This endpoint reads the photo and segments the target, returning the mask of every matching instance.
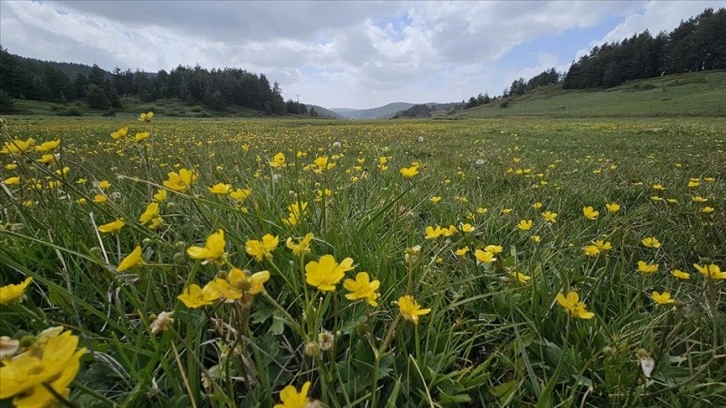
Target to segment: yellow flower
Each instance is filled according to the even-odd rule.
[[[218,232],[211,234],[206,240],[204,247],[194,246],[187,249],[187,254],[194,259],[203,259],[208,262],[224,263],[226,256],[225,250],[226,242],[224,236],[224,232],[221,228]]]
[[[308,233],[296,244],[292,242],[292,237],[288,238],[286,242],[286,247],[292,250],[292,251],[295,256],[303,256],[308,253],[310,253],[310,243],[314,237],[313,233]]]
[[[714,208],[709,206],[703,207],[700,211],[705,214],[710,214],[714,212]]]
[[[489,252],[490,252],[493,254],[497,254],[502,252],[503,251],[503,247],[498,245],[487,245],[484,249],[484,251]]]
[[[690,274],[687,273],[678,269],[676,269],[672,271],[672,275],[677,278],[680,279],[686,280],[690,279]]]
[[[446,237],[449,237],[453,235],[458,231],[456,227],[453,225],[451,225],[447,228],[442,228],[441,230],[441,234]]]
[[[599,255],[600,251],[600,249],[595,245],[588,245],[583,248],[585,255],[593,257]]]
[[[24,281],[18,284],[11,284],[1,287],[0,288],[0,305],[5,305],[17,301],[21,299],[26,289],[32,282],[32,277],[27,277]]]
[[[154,202],[162,202],[166,200],[167,198],[167,190],[158,189],[156,194],[154,194],[152,198]]]
[[[237,201],[243,201],[251,195],[252,191],[251,189],[245,189],[237,188],[237,189],[229,192],[229,195],[232,200]]]
[[[441,236],[443,232],[442,228],[438,225],[434,227],[430,226],[427,226],[425,230],[425,239],[435,239]]]
[[[722,272],[721,271],[719,266],[713,263],[711,264],[702,266],[698,264],[692,264],[696,269],[707,278],[715,280],[721,280],[726,279],[726,271]]]
[[[94,196],[93,201],[96,203],[104,203],[108,201],[108,199],[106,195],[102,194],[98,194]]]
[[[332,255],[324,255],[317,261],[309,261],[305,267],[305,271],[306,283],[317,288],[319,291],[334,291],[336,286],[344,276],[346,272],[353,269],[353,260],[350,258],[345,258],[339,265]]]
[[[652,187],[652,189],[657,191],[661,191],[665,190],[665,187],[661,184],[653,184]]]
[[[246,251],[249,255],[254,256],[257,261],[261,263],[264,258],[272,258],[272,253],[277,247],[279,240],[277,236],[273,236],[270,234],[265,234],[262,238],[262,240],[248,240],[246,243]]]
[[[57,394],[68,395],[68,386],[73,380],[77,374],[80,366],[79,358],[86,352],[85,348],[77,349],[79,338],[68,331],[63,332],[63,327],[46,330],[38,336],[36,342],[23,353],[13,358],[3,362],[4,364],[0,369],[0,399],[4,399],[14,396],[13,403],[15,407],[45,407],[54,405],[55,399],[54,395],[48,388]]]
[[[418,324],[419,316],[425,315],[430,313],[431,309],[421,309],[421,307],[412,295],[406,295],[399,298],[398,301],[394,301],[393,303],[399,306],[401,315],[407,320],[411,321],[415,324]]]
[[[141,246],[136,246],[134,250],[122,260],[116,268],[117,272],[121,272],[139,265],[143,264],[142,251]]]
[[[430,199],[430,201],[434,204],[438,204],[442,198],[439,196],[432,196]]]
[[[641,260],[642,261],[638,261],[638,270],[644,274],[650,274],[655,272],[658,270],[659,264],[649,264]]]
[[[467,223],[460,225],[461,232],[468,233],[473,232],[476,228],[471,225],[472,224]]]
[[[538,243],[541,241],[541,237],[538,235],[531,235],[530,238],[533,242]]]
[[[518,228],[523,231],[527,231],[531,229],[533,226],[533,220],[520,220],[517,226],[517,228]]]
[[[565,296],[561,293],[558,294],[556,298],[557,303],[564,308],[567,312],[573,316],[583,319],[590,319],[594,317],[594,313],[586,311],[586,306],[584,302],[579,302],[579,296],[575,291],[571,291]]]
[[[550,211],[545,211],[547,212],[542,213],[542,217],[546,220],[545,221],[552,223],[556,223],[556,219],[558,214]]]
[[[466,255],[469,251],[469,247],[467,246],[465,246],[456,250],[455,251],[455,255],[462,257]]]
[[[285,153],[279,152],[274,156],[272,161],[269,162],[270,166],[277,168],[286,166],[286,158],[284,154]]]
[[[544,205],[540,202],[535,202],[532,207],[535,209],[539,209]]]
[[[706,198],[699,196],[692,196],[692,201],[695,202],[700,203],[708,201]]]
[[[345,295],[346,299],[353,300],[364,299],[369,305],[374,307],[378,306],[377,300],[380,295],[376,290],[379,288],[380,284],[379,280],[370,281],[370,278],[367,272],[359,272],[356,276],[355,280],[351,279],[346,279],[343,284],[344,288],[351,292],[351,293]]]
[[[668,292],[663,292],[662,294],[656,291],[652,291],[652,299],[658,304],[670,304],[675,303],[675,299],[671,298],[671,294]]]
[[[123,128],[121,128],[115,132],[113,132],[111,133],[111,137],[115,140],[125,137],[127,134],[128,129],[125,127]]]
[[[17,163],[10,163],[5,165],[5,169],[9,171],[15,170],[18,166]]]
[[[31,138],[24,141],[19,139],[15,139],[11,141],[4,142],[4,146],[0,151],[0,153],[9,154],[7,153],[17,154],[28,150],[35,144],[35,140]]]
[[[187,308],[197,308],[213,304],[220,297],[215,287],[207,285],[202,290],[197,284],[193,284],[184,289],[181,295],[177,296],[177,298],[184,303]]]
[[[302,215],[307,207],[307,203],[305,202],[299,201],[291,204],[288,208],[289,213],[288,218],[282,221],[287,225],[292,226],[297,225]]]
[[[151,133],[147,132],[138,132],[140,133],[136,133],[134,137],[135,142],[139,143],[143,141],[149,137]]]
[[[699,186],[700,184],[700,182],[698,181],[694,181],[692,180],[688,182],[687,186],[690,188],[694,188]]]
[[[37,162],[46,164],[55,162],[56,161],[56,157],[55,154],[43,154],[41,158],[36,160]]]
[[[503,215],[507,215],[511,213],[512,211],[512,209],[510,208],[505,208],[501,210],[501,214]]]
[[[146,122],[151,122],[152,118],[153,120],[154,112],[151,111],[147,113],[141,113],[138,119],[139,121]]]
[[[219,278],[215,278],[213,281],[208,282],[202,290],[202,293],[206,291],[212,293],[216,293],[218,299],[222,299],[226,301],[240,299],[243,295],[243,293],[239,291],[228,282],[227,280]]]
[[[487,251],[483,251],[479,249],[478,248],[475,252],[475,256],[477,260],[477,264],[486,263],[490,263],[496,261],[496,258],[495,258],[493,253]]]
[[[7,185],[19,185],[20,183],[20,177],[9,177],[4,180],[3,183]]]
[[[227,279],[230,285],[243,293],[255,295],[265,290],[263,284],[269,280],[271,274],[267,271],[261,271],[250,275],[248,271],[235,268],[232,268],[229,273]]]
[[[661,244],[657,238],[653,237],[646,237],[641,241],[644,246],[651,248],[658,248],[662,245]]]
[[[615,203],[608,203],[610,204],[606,204],[606,208],[609,213],[614,213],[618,212],[621,208],[621,207],[619,204]]]
[[[583,208],[583,213],[585,217],[591,220],[596,220],[599,214],[599,212],[595,210],[592,206],[588,206]]]
[[[286,386],[280,393],[281,404],[276,404],[273,408],[305,408],[308,402],[307,394],[312,382],[308,381],[303,384],[300,392],[298,393],[295,387],[291,385]]]
[[[159,215],[159,204],[156,202],[152,202],[146,207],[145,212],[141,214],[139,218],[139,222],[143,225],[145,225],[150,222]]]
[[[49,152],[57,148],[60,144],[60,139],[59,139],[51,141],[45,142],[35,147],[35,150],[39,152]]]
[[[228,195],[231,191],[232,189],[232,185],[230,184],[218,183],[208,188],[208,191],[213,194],[219,196],[224,196]]]
[[[106,233],[111,233],[118,232],[124,225],[125,227],[125,222],[121,219],[120,219],[115,220],[115,221],[102,225],[98,227],[98,231]]]
[[[181,168],[178,173],[174,172],[168,172],[168,179],[163,182],[163,185],[168,188],[175,191],[184,191],[189,188],[197,178],[196,174],[190,170],[185,169]]]
[[[516,281],[521,284],[525,284],[529,282],[532,278],[529,276],[525,274],[519,272],[513,271],[514,272],[510,272],[510,276]]]
[[[411,178],[419,174],[418,170],[420,166],[413,165],[415,166],[401,168],[400,171],[401,175],[406,178]]]

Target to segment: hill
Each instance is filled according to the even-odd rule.
[[[396,102],[375,108],[357,110],[359,109],[339,108],[333,108],[332,111],[350,119],[379,119],[391,117],[400,111],[403,111],[415,105],[411,103],[399,102]]]
[[[726,70],[716,70],[670,75],[660,77],[633,81],[609,89],[566,90],[560,85],[539,87],[523,95],[504,98],[488,104],[461,111],[435,112],[434,117],[463,118],[477,118],[515,116],[544,117],[647,117],[670,116],[726,116]]]
[[[333,111],[317,105],[306,105],[308,109],[308,110],[313,109],[317,112],[320,117],[325,117],[337,119],[347,119],[345,116],[340,114]]]

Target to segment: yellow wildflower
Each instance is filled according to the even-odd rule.
[[[152,111],[147,112],[149,113],[141,113],[138,119],[140,121],[150,123],[154,116],[154,112]]]
[[[596,220],[599,214],[599,212],[595,210],[592,206],[588,206],[583,208],[583,213],[585,217],[591,220]]]
[[[638,270],[642,273],[648,275],[646,274],[651,274],[657,271],[659,266],[659,264],[649,264],[644,261],[640,260],[642,261],[638,261]]]
[[[514,272],[510,272],[510,277],[514,280],[518,282],[520,284],[525,284],[529,282],[532,278],[529,276],[525,274],[519,272],[513,271]]]
[[[252,191],[251,189],[245,189],[237,188],[237,189],[229,192],[229,195],[232,200],[240,202],[240,201],[244,201],[246,199],[251,195]]]
[[[274,156],[272,161],[269,162],[270,166],[277,168],[286,166],[286,158],[284,154],[285,153],[279,152]]]
[[[24,281],[18,284],[11,284],[1,287],[0,288],[0,305],[5,305],[17,301],[21,299],[26,289],[32,282],[32,277],[27,277]]]
[[[487,251],[483,251],[479,249],[478,248],[475,252],[475,256],[477,261],[477,264],[486,263],[490,263],[496,261],[496,258],[495,258],[493,253]]]
[[[308,253],[310,253],[310,243],[314,237],[313,233],[307,233],[297,244],[292,242],[292,237],[288,238],[286,242],[286,247],[292,250],[294,256],[303,256]]]
[[[232,184],[218,183],[209,188],[208,186],[208,191],[213,194],[219,196],[224,196],[228,195],[231,192],[232,188]]]
[[[213,304],[213,302],[219,299],[219,294],[214,287],[207,286],[203,289],[196,284],[192,284],[183,290],[182,294],[176,297],[184,303],[187,308],[197,308]]]
[[[148,204],[144,212],[139,216],[139,221],[143,226],[150,222],[155,218],[159,216],[159,205],[157,202],[153,202]]]
[[[247,271],[236,268],[232,268],[228,274],[227,281],[236,289],[244,293],[255,295],[265,290],[263,284],[269,280],[271,274],[267,271],[262,271],[251,274]]]
[[[608,203],[610,204],[606,204],[606,208],[609,213],[614,213],[618,212],[621,208],[621,207],[619,204],[615,203]]]
[[[541,214],[545,221],[552,223],[556,223],[556,219],[558,215],[559,214],[549,211],[547,211]]]
[[[295,387],[291,385],[286,386],[280,393],[281,404],[276,404],[273,408],[304,408],[308,405],[308,400],[307,396],[311,383],[310,381],[306,381],[302,387],[300,392],[298,393]]]
[[[707,278],[715,280],[721,280],[726,279],[726,271],[722,272],[719,266],[714,263],[702,266],[698,264],[692,264],[696,269]]]
[[[401,168],[400,171],[401,175],[406,178],[411,178],[419,174],[419,170],[418,172],[419,166],[415,166]]]
[[[517,226],[517,228],[523,231],[527,231],[531,229],[533,226],[533,220],[526,220],[522,219],[524,220],[520,220]]]
[[[359,272],[356,276],[355,280],[351,279],[346,279],[343,284],[344,288],[351,292],[351,293],[345,295],[346,299],[353,300],[364,299],[369,305],[374,307],[378,306],[377,300],[380,295],[377,291],[380,285],[380,280],[375,280],[371,281],[367,272]]]
[[[652,248],[658,248],[662,245],[656,237],[646,237],[641,240],[642,244],[647,247]]]
[[[344,276],[346,272],[353,269],[353,262],[352,258],[345,258],[339,265],[332,255],[324,255],[317,261],[309,261],[305,267],[305,272],[306,282],[321,291],[335,291],[335,286]]]
[[[246,251],[249,255],[254,256],[257,261],[261,263],[264,258],[272,258],[272,253],[277,247],[279,240],[277,236],[273,236],[270,234],[265,234],[261,240],[248,240],[246,243]]]
[[[677,278],[679,279],[686,280],[690,279],[690,274],[687,273],[678,269],[675,269],[672,271],[672,275]]]
[[[415,324],[418,324],[419,316],[425,315],[430,313],[431,309],[422,309],[418,303],[412,295],[406,295],[401,297],[396,301],[392,303],[399,305],[401,315],[407,320],[411,321]]]
[[[656,291],[653,291],[651,295],[652,295],[652,299],[658,304],[670,304],[675,303],[675,299],[671,298],[671,294],[668,292],[663,292],[662,294]]]
[[[221,228],[218,232],[211,234],[206,240],[204,247],[194,246],[187,249],[187,254],[194,259],[203,259],[207,262],[225,263],[224,262],[226,255],[225,249],[226,243],[224,236],[224,232]]]
[[[557,303],[565,309],[570,315],[583,319],[590,319],[594,317],[594,313],[587,311],[585,303],[579,301],[579,296],[575,291],[570,291],[566,296],[561,293],[558,294],[556,298]]]
[[[35,147],[35,150],[39,152],[49,152],[57,148],[60,144],[60,139],[59,139],[51,141],[45,142]]]
[[[122,219],[118,219],[114,221],[100,226],[99,225],[98,230],[99,232],[110,233],[118,232],[124,225],[125,227],[125,223]]]
[[[135,249],[120,262],[116,269],[117,272],[121,272],[126,270],[143,264],[142,251],[141,246],[136,246]]]
[[[147,132],[138,132],[140,133],[136,133],[134,137],[135,142],[139,143],[143,141],[149,137],[151,133]]]
[[[163,182],[163,185],[168,188],[175,191],[184,191],[189,188],[190,188],[193,183],[197,179],[197,175],[193,171],[182,168],[178,172],[168,172],[168,179]]]

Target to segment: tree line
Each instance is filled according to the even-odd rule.
[[[92,109],[121,108],[121,96],[135,96],[144,102],[150,102],[163,98],[178,98],[189,104],[203,104],[212,109],[220,110],[231,105],[235,105],[263,111],[269,114],[301,113],[310,114],[305,105],[289,100],[284,102],[278,82],[271,84],[264,74],[257,75],[242,69],[228,68],[208,70],[200,67],[179,66],[169,71],[161,70],[155,73],[124,71],[117,67],[112,72],[108,72],[95,65],[91,67],[79,64],[54,63],[16,56],[0,46],[0,95],[1,109],[6,111],[13,98],[62,103],[84,99]],[[75,76],[68,75],[75,71]]]
[[[669,33],[661,32],[654,38],[647,30],[618,42],[608,43],[594,47],[591,51],[572,64],[564,78],[563,85],[564,89],[603,87],[611,87],[632,80],[649,78],[669,74],[726,68],[726,9],[722,8],[716,11],[708,7],[699,15],[681,22],[679,26]]]

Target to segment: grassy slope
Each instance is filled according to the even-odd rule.
[[[716,71],[680,74],[635,81],[605,90],[564,90],[559,87],[541,87],[525,95],[509,99],[509,105],[506,109],[499,106],[499,102],[462,111],[448,117],[470,117],[474,118],[512,116],[568,117],[644,117],[667,116],[726,116],[726,110],[726,71]]]

